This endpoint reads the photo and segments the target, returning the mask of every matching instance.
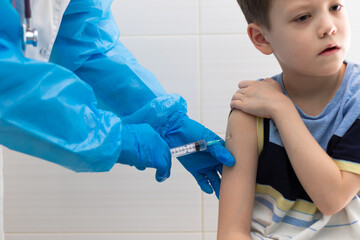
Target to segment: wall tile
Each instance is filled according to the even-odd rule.
[[[201,240],[201,234],[189,233],[176,233],[172,234],[168,233],[155,233],[133,234],[115,234],[109,233],[111,234],[6,234],[6,240],[170,240],[168,239],[175,240]]]
[[[216,240],[217,234],[215,233],[205,233],[204,236],[204,240]]]
[[[219,202],[217,198],[206,194],[205,193],[203,198],[204,224],[204,231],[207,232],[216,232],[217,230],[218,216],[218,206]]]
[[[360,31],[358,32],[354,32],[352,35],[352,40],[350,49],[348,55],[347,59],[348,59],[356,63],[360,64]]]
[[[166,0],[120,0],[122,1],[114,0],[112,7],[113,14],[123,35],[148,35],[189,34],[197,34],[198,30],[199,6],[198,1],[188,0],[174,0],[170,1]]]
[[[186,172],[177,161],[173,161],[172,177],[163,183],[157,183],[154,178],[155,172],[151,169],[144,171],[139,171],[134,168],[123,165],[117,165],[108,173],[75,173],[51,163],[8,150],[4,148],[5,186],[5,233],[61,233],[128,232],[194,232],[201,231],[201,196],[198,186],[192,176]]]
[[[120,39],[132,53],[133,53],[140,63],[152,72],[153,72],[168,93],[178,93],[186,99],[188,104],[188,112],[190,117],[196,120],[200,120],[200,102],[199,67],[199,40],[197,36],[179,36],[175,37],[143,37],[139,38],[135,37],[125,37]]]
[[[350,24],[351,28],[353,32],[360,32],[360,24],[359,17],[360,1],[356,0],[346,0],[345,3],[345,8],[348,12]]]
[[[200,29],[201,33],[206,34],[215,34],[238,33],[246,33],[247,24],[245,19],[236,0],[200,0]]]
[[[237,89],[237,85],[240,80],[252,80],[264,77],[269,77],[280,72],[280,68],[273,56],[267,56],[263,55],[252,46],[250,41],[246,35],[237,35],[227,36],[202,36],[201,41],[201,54],[200,58],[201,66],[202,111],[203,117],[203,123],[217,132],[224,132],[226,128],[226,121],[230,108],[229,106],[231,98]]]
[[[360,54],[359,56],[360,48],[360,23],[358,13],[359,13],[360,5],[360,1],[356,0],[347,0],[346,3],[345,7],[349,14],[349,17],[350,25],[352,33],[351,40],[351,44],[347,59],[348,59],[357,63],[360,63]]]

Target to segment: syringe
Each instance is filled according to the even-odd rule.
[[[170,150],[173,158],[174,157],[178,157],[191,154],[197,152],[206,150],[208,146],[224,141],[223,139],[218,139],[220,140],[216,140],[205,142],[205,140],[201,140],[191,143],[183,145],[178,147],[172,148]]]

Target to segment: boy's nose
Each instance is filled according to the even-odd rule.
[[[326,37],[328,35],[332,35],[336,34],[337,30],[337,28],[336,26],[330,17],[324,17],[320,23],[319,25],[318,34],[319,37],[322,38]]]

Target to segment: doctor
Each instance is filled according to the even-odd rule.
[[[156,168],[156,181],[163,181],[170,176],[171,158],[169,148],[203,139],[207,141],[219,139],[217,135],[200,124],[188,118],[185,99],[175,94],[168,95],[152,73],[142,67],[119,40],[119,32],[110,10],[111,0],[32,0],[29,7],[29,1],[17,0],[0,0],[0,143],[8,148],[42,158],[78,172],[87,171],[108,171],[117,163],[130,165],[142,170],[148,167]],[[183,166],[194,176],[202,190],[207,193],[218,192],[220,179],[218,174],[223,164],[230,166],[234,164],[234,159],[224,147],[219,144],[210,147],[207,151],[179,158]],[[38,37],[32,29],[37,29]]]

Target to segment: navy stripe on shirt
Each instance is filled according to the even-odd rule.
[[[303,188],[296,175],[293,169],[284,147],[280,146],[269,141],[269,119],[264,119],[264,146],[262,151],[259,157],[258,169],[257,174],[257,183],[271,186],[283,195],[283,197],[289,200],[294,201],[298,199],[302,199],[307,201],[312,202],[312,201],[306,192]]]
[[[327,153],[333,158],[339,160],[343,160],[358,163],[360,163],[360,120],[357,119],[343,137],[341,137],[334,135],[330,140],[327,149]]]

